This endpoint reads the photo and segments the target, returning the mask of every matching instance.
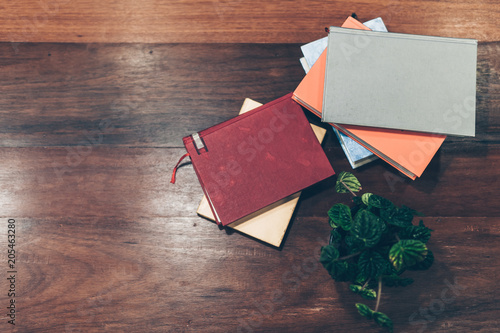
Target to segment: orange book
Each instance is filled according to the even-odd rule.
[[[330,124],[344,133],[413,180],[421,175],[445,139],[446,135],[441,135],[426,133],[358,126],[337,124]],[[323,98],[327,50],[325,50],[315,63],[294,92],[293,99],[321,118]],[[350,16],[341,27],[348,28],[370,30],[360,22]]]

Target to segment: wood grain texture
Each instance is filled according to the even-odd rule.
[[[18,148],[0,148],[0,197],[3,217],[53,217],[112,216],[136,218],[145,216],[182,217],[195,217],[197,207],[203,194],[191,164],[186,164],[177,171],[177,184],[170,184],[172,168],[185,151],[181,148],[132,148],[89,145],[85,146]],[[384,196],[400,205],[405,203],[429,216],[442,216],[493,217],[500,216],[500,209],[493,194],[499,186],[500,174],[500,147],[490,147],[486,153],[473,145],[471,150],[462,150],[462,143],[458,149],[453,144],[443,146],[420,180],[412,181],[400,175],[391,167],[380,161],[355,171],[365,188]],[[335,177],[305,190],[299,202],[298,216],[323,216],[335,201],[350,201],[349,197],[336,194],[334,190]],[[348,163],[340,147],[325,148],[335,171],[349,170]]]
[[[1,96],[0,122],[4,129],[0,134],[0,146],[32,146],[77,145],[87,140],[87,136],[101,133],[101,120],[114,129],[107,131],[102,143],[129,146],[168,147],[181,147],[183,137],[232,117],[237,114],[246,95],[264,103],[288,93],[293,90],[304,75],[298,60],[300,53],[299,45],[216,44],[212,45],[184,44],[155,45],[151,44],[23,44],[15,51],[9,43],[1,43],[0,53],[5,55],[0,61],[0,72],[4,79],[0,82]],[[25,88],[19,89],[21,83]]]
[[[500,13],[497,0],[482,0],[436,1],[432,0],[408,1],[345,1],[291,1],[237,0],[183,1],[149,0],[139,2],[80,0],[20,0],[9,2],[4,2],[0,8],[0,40],[15,42],[76,42],[91,43],[95,42],[198,43],[283,43],[297,43],[308,42],[322,36],[324,26],[340,25],[352,12],[356,12],[361,19],[366,20],[382,15],[390,31],[409,33],[473,38],[483,41],[498,41],[500,37],[496,19]]]
[[[360,320],[353,303],[361,301],[347,290],[347,285],[334,283],[318,261],[320,247],[326,244],[329,231],[326,212],[334,202],[349,202],[349,197],[333,193],[334,178],[305,190],[281,248],[276,249],[241,234],[223,230],[195,214],[202,192],[191,164],[185,163],[178,171],[176,185],[169,184],[172,168],[184,151],[180,138],[237,115],[245,96],[266,103],[293,90],[305,74],[299,64],[300,44],[322,36],[324,26],[340,23],[353,11],[363,20],[382,15],[390,31],[478,38],[477,137],[447,139],[421,178],[411,181],[380,160],[355,170],[365,189],[426,213],[425,222],[435,231],[429,245],[437,257],[431,270],[412,274],[416,282],[407,288],[385,289],[380,308],[394,319],[396,332],[496,332],[499,326],[498,312],[499,297],[494,288],[499,272],[500,209],[497,200],[500,178],[500,58],[499,9],[495,1],[362,1],[350,2],[176,1],[115,2],[23,0],[0,4],[0,40],[23,43],[0,42],[0,253],[0,332],[377,332],[371,322]],[[7,219],[16,219],[16,327],[7,324]],[[351,169],[330,128],[323,146],[336,172]],[[321,126],[320,120],[309,114],[310,121]]]
[[[17,218],[19,243],[18,321],[17,332],[102,332],[106,331],[149,332],[236,332],[239,326],[242,332],[321,332],[341,329],[355,332],[376,331],[369,322],[358,322],[354,303],[360,300],[348,291],[346,284],[335,284],[317,261],[320,246],[326,244],[329,227],[326,218],[296,218],[282,251],[267,247],[237,233],[229,235],[221,231],[212,223],[193,217],[110,218],[110,217],[54,218]],[[429,245],[438,259],[429,271],[411,274],[416,283],[406,288],[386,288],[380,308],[393,317],[397,331],[416,332],[423,328],[431,332],[492,332],[498,324],[497,312],[499,296],[490,290],[497,273],[496,258],[500,255],[498,247],[493,246],[500,238],[500,220],[496,218],[429,218],[425,222],[435,231]],[[2,229],[1,246],[5,246],[5,233]],[[6,282],[3,278],[0,287],[6,289]],[[427,317],[419,313],[421,308],[426,310]],[[0,302],[5,303],[5,295],[1,295]],[[443,298],[447,303],[438,303]]]
[[[17,147],[79,145],[89,141],[89,137],[97,137],[99,144],[107,144],[140,147],[182,147],[182,137],[233,117],[239,111],[243,98],[248,97],[265,103],[293,91],[305,74],[298,60],[301,55],[299,44],[267,45],[263,44],[21,44],[15,51],[9,43],[0,43],[0,74],[3,79],[0,83],[0,124],[3,129],[0,133],[0,146]],[[478,53],[476,138],[447,137],[446,142],[498,143],[498,134],[500,127],[500,43],[480,43]],[[313,116],[309,118],[319,124]]]

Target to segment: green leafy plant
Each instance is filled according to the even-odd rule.
[[[432,251],[428,249],[426,243],[430,240],[432,230],[426,227],[421,219],[418,225],[413,224],[414,217],[421,214],[416,211],[405,206],[398,207],[386,198],[370,193],[365,193],[360,197],[354,193],[361,191],[361,185],[357,178],[351,173],[341,172],[338,176],[335,190],[340,193],[351,193],[353,197],[353,207],[340,203],[336,204],[328,211],[329,223],[332,228],[329,245],[322,247],[320,261],[335,281],[350,282],[349,289],[363,298],[376,301],[374,310],[362,303],[357,303],[356,308],[360,314],[392,332],[393,328],[393,322],[387,315],[379,311],[380,302],[383,285],[390,287],[407,286],[414,280],[400,276],[407,270],[426,270],[432,265],[434,258]]]

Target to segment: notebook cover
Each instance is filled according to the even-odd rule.
[[[344,125],[340,129],[337,124],[331,124],[362,145],[366,148],[410,178],[414,179],[422,174],[428,164],[439,148],[446,136],[397,130],[389,130],[377,128]],[[327,50],[325,50],[315,63],[296,89],[293,97],[296,101],[315,114],[321,117],[323,98],[323,91],[326,63],[326,56]],[[398,144],[398,142],[405,142],[405,145]],[[348,27],[345,21],[343,26]]]
[[[330,27],[328,42],[322,121],[334,123],[464,136],[475,136],[476,61],[477,57],[477,41],[472,39],[439,37],[386,32],[364,31],[335,27]]]
[[[301,192],[298,192],[261,209],[254,213],[244,217],[228,225],[228,227],[232,228],[257,239],[277,247],[281,245],[284,236],[300,196]],[[197,210],[197,214],[215,222],[215,218],[211,210],[206,197],[204,196],[201,201]],[[241,114],[262,105],[256,101],[246,98],[240,111]],[[326,133],[326,129],[310,124],[319,142],[321,143]]]
[[[420,132],[416,132],[365,127],[348,125],[332,124],[336,128],[362,145],[366,147],[376,155],[388,163],[413,180],[417,177],[420,177],[427,166],[444,141],[447,136]]]
[[[335,174],[320,144],[314,134],[300,106],[291,99],[292,93],[232,119],[204,130],[198,133],[205,148],[196,147],[192,136],[183,137],[184,144],[190,156],[196,173],[217,222],[225,226],[260,209],[316,183]]]

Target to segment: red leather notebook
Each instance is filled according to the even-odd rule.
[[[239,116],[182,139],[217,222],[225,226],[264,207],[333,175],[334,171],[303,112],[302,108],[293,100],[291,93],[278,99]]]

